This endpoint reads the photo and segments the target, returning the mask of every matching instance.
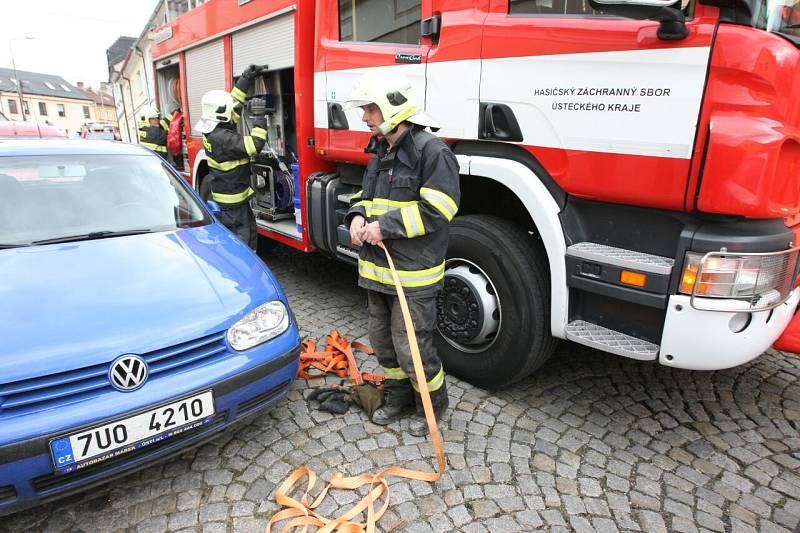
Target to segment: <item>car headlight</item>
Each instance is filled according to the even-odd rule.
[[[786,296],[793,286],[793,277],[797,260],[797,250],[790,250],[780,253],[748,254],[732,254],[721,252],[714,252],[706,257],[705,263],[701,265],[702,261],[706,254],[690,252],[686,254],[682,275],[680,289],[681,293],[710,298],[726,298],[746,300],[756,307],[768,305]]]
[[[289,325],[289,314],[284,303],[276,300],[265,303],[247,314],[229,328],[227,335],[228,341],[233,348],[238,351],[246,350],[263,343],[277,336],[286,331]]]

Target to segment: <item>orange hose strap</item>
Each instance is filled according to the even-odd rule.
[[[302,528],[302,532],[307,532],[309,526],[317,527],[319,533],[375,533],[377,521],[382,517],[389,505],[389,487],[386,478],[392,476],[431,482],[439,480],[446,467],[442,439],[434,414],[429,392],[426,387],[419,387],[425,416],[438,464],[438,471],[428,472],[392,466],[375,473],[343,478],[338,472],[313,501],[309,501],[309,494],[316,484],[317,474],[304,465],[298,468],[276,489],[275,500],[283,509],[274,515],[267,524],[266,533],[270,533],[273,523],[289,519],[281,531],[288,532],[296,528]],[[343,378],[350,369],[351,379],[363,378],[357,369],[350,345],[346,346],[342,342],[343,337],[334,331],[327,338],[328,347],[337,348],[316,353],[314,344],[308,344],[313,368],[323,369],[312,363],[318,363],[324,368],[336,369],[334,373],[344,372]],[[352,508],[337,518],[327,518],[314,511],[322,502],[330,489],[357,489],[368,484],[368,493]],[[402,312],[411,351],[415,376],[425,376],[415,332],[405,296],[391,257],[381,241],[379,245],[385,252],[397,293]],[[303,477],[308,477],[305,490],[299,501],[289,495],[294,487]],[[366,510],[366,523],[352,521]],[[353,343],[352,347],[358,349],[367,347]],[[328,354],[340,350],[344,355],[338,353]],[[374,508],[376,503],[380,504],[379,509]],[[346,368],[339,364],[345,362]]]

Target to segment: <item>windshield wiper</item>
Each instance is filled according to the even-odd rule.
[[[123,236],[134,235],[139,234],[152,233],[152,230],[148,229],[133,229],[135,230],[115,231],[105,230],[92,232],[84,234],[74,235],[54,238],[34,241],[30,244],[34,245],[38,245],[73,242],[87,240],[92,240]]]
[[[0,249],[7,249],[19,247],[23,247],[30,246],[30,244],[26,243],[15,243],[17,244],[9,243],[0,243]]]

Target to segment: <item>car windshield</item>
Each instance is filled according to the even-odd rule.
[[[147,155],[64,155],[0,157],[0,247],[22,246],[55,239],[79,240],[143,231],[163,231],[208,224],[212,219],[180,178],[175,177],[158,157]]]
[[[797,42],[800,37],[800,0],[762,0],[755,3],[754,15],[753,19],[756,27],[772,32],[781,34],[791,37],[793,41]]]

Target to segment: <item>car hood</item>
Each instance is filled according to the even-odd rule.
[[[199,228],[77,242],[0,250],[0,384],[68,370],[111,361],[122,353],[145,353],[225,329],[254,307],[268,300],[285,298],[262,261],[237,238],[217,223]]]

